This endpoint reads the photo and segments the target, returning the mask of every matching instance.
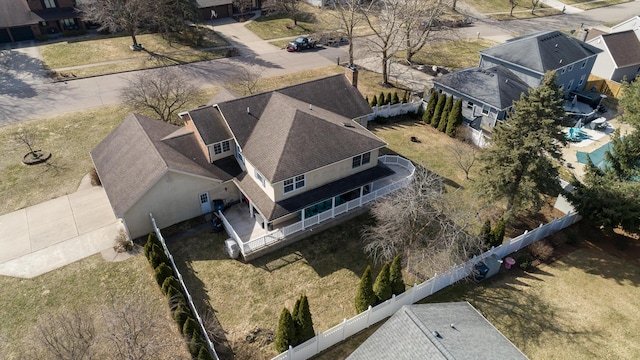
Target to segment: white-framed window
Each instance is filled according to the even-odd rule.
[[[585,68],[587,64],[587,60],[584,60],[581,66],[581,69],[584,69]]]
[[[265,180],[263,176],[256,170],[254,172],[255,177],[258,181],[258,182],[262,184],[263,188],[265,185]]]
[[[76,25],[74,19],[64,19],[62,20],[63,26],[68,27],[72,27]]]
[[[562,91],[564,90],[564,84],[562,84],[559,86],[559,90]]]
[[[573,79],[569,81],[567,88],[568,91],[572,90],[574,80]]]
[[[370,152],[368,152],[363,154],[356,156],[352,158],[352,168],[356,168],[363,165],[368,164],[370,161],[370,156],[371,156]]]
[[[43,0],[43,4],[44,8],[57,8],[55,0]]]
[[[562,74],[564,74],[566,72],[566,68],[562,68],[561,73]]]
[[[468,101],[466,106],[468,110],[469,109],[472,109],[473,107],[473,103],[469,101]]]
[[[283,189],[284,193],[287,193],[304,187],[306,182],[304,173],[303,174],[284,180],[283,185]]]
[[[583,74],[580,79],[578,86],[581,86],[584,82],[586,75],[587,74]]]
[[[483,105],[482,109],[481,111],[483,115],[488,115],[490,111],[490,107],[487,105]]]
[[[217,155],[226,152],[230,151],[230,141],[228,140],[227,140],[220,142],[213,145],[214,150],[214,154]]]
[[[573,65],[574,66],[572,63],[571,65],[569,65],[568,70],[570,73],[573,69]]]

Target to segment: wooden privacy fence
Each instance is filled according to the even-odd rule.
[[[527,231],[521,235],[487,251],[462,264],[455,266],[441,274],[437,274],[432,278],[420,284],[416,284],[409,290],[384,302],[361,313],[349,319],[344,319],[343,322],[324,332],[318,332],[317,336],[276,356],[271,360],[300,360],[307,359],[323,351],[378,322],[392,315],[404,305],[413,304],[470,275],[473,269],[474,265],[493,255],[502,258],[575,223],[581,219],[580,215],[576,213],[568,213],[564,217],[556,219],[533,230]]]
[[[595,87],[598,92],[606,95],[610,97],[619,98],[622,92],[622,85],[619,83],[612,80],[605,79],[592,75],[590,75],[584,87],[585,91]]]

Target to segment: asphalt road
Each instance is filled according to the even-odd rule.
[[[40,79],[32,81],[23,80],[13,73],[0,69],[0,126],[13,122],[45,116],[54,115],[111,104],[119,103],[118,93],[132,73],[118,74],[53,83]],[[301,71],[336,63],[338,56],[343,63],[347,60],[347,48],[324,48],[298,53],[288,53],[252,36],[241,24],[227,23],[216,25],[214,30],[222,32],[239,50],[242,56],[184,65],[178,67],[184,76],[203,87],[220,86],[233,80],[237,75],[240,66],[259,66],[263,77]],[[577,29],[581,26],[590,27],[606,23],[618,22],[640,13],[640,2],[636,1],[619,5],[591,10],[576,14],[569,14],[525,20],[497,21],[476,16],[473,25],[459,30],[457,36],[467,38],[483,37],[501,41],[510,37],[537,31],[559,29]],[[370,57],[371,53],[364,48],[361,41],[356,43],[356,58]],[[144,70],[145,73],[159,70]]]

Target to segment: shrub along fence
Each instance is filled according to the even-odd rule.
[[[208,350],[209,354],[214,356],[216,360],[220,360],[216,352],[213,344],[209,337],[201,317],[197,311],[192,298],[188,290],[181,274],[179,271],[162,235],[160,230],[157,225],[152,213],[149,214],[152,224],[155,233],[162,246],[164,252],[169,260],[171,267],[179,282],[183,293],[185,295],[187,303],[199,326],[200,330],[200,334],[205,341],[205,345]],[[196,353],[194,357],[201,358],[203,358]],[[184,325],[187,325],[186,321]]]
[[[420,284],[416,284],[409,290],[397,296],[393,295],[392,298],[353,317],[344,321],[323,333],[318,332],[317,336],[276,356],[271,360],[299,360],[309,358],[319,353],[382,320],[392,315],[404,305],[409,305],[419,301],[454,283],[469,276],[476,264],[493,255],[502,258],[575,223],[581,219],[580,215],[576,213],[568,213],[564,217],[556,219],[533,230],[527,231],[518,237],[511,239],[499,246],[492,248],[486,252],[450,269],[442,274],[437,274],[432,278]]]

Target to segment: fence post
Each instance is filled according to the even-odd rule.
[[[414,302],[414,299],[417,286],[417,285],[415,282],[411,290],[411,296],[410,301],[411,299],[411,304],[415,303]]]
[[[342,339],[340,340],[345,340],[345,331],[347,319],[345,317],[342,324]]]
[[[366,320],[367,324],[367,328],[370,324],[370,316],[372,308],[372,307],[370,304],[367,310],[366,309],[367,313],[367,317]]]
[[[292,352],[293,354],[293,348],[290,344],[289,347],[288,351],[287,349],[288,359],[291,360],[293,359]]]
[[[316,354],[320,352],[320,340],[322,333],[321,331],[318,331],[316,335]]]

